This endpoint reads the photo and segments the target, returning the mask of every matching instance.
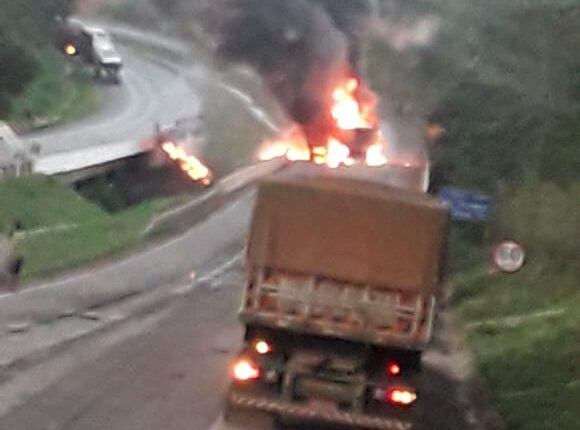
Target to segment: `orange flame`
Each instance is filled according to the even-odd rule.
[[[383,166],[389,163],[389,161],[384,153],[384,143],[383,139],[382,134],[380,134],[377,142],[374,143],[367,149],[365,162],[368,166],[373,167],[378,167]]]
[[[326,147],[318,147],[313,149],[313,159],[316,164],[325,164],[331,168],[337,168],[342,165],[349,166],[353,165],[355,161],[350,155],[350,149],[345,145],[339,141],[333,138],[330,138]]]
[[[371,125],[363,115],[361,111],[361,107],[354,94],[359,87],[359,83],[355,78],[351,78],[342,86],[337,87],[333,93],[333,99],[334,103],[331,109],[332,116],[338,127],[343,130],[353,130],[359,128],[371,128]]]
[[[388,163],[384,151],[385,141],[377,125],[375,96],[357,79],[353,77],[346,79],[333,90],[329,114],[332,121],[330,126],[326,125],[327,133],[326,144],[312,147],[306,140],[303,133],[298,133],[293,129],[290,133],[286,133],[274,141],[265,143],[258,155],[259,159],[266,160],[280,157],[284,157],[291,161],[303,161],[310,160],[317,164],[335,168],[342,166],[351,166],[356,163],[348,143],[344,139],[344,134],[354,136],[356,129],[376,130],[375,137],[366,150],[360,161],[374,167],[382,166]],[[326,127],[321,123],[319,127]]]
[[[194,156],[189,154],[182,148],[176,145],[172,142],[166,142],[161,145],[161,149],[166,153],[168,157],[178,165],[182,171],[186,173],[193,181],[199,182],[205,185],[210,185],[212,181],[212,175],[210,170],[198,159]]]
[[[305,138],[298,128],[294,127],[285,131],[273,141],[266,141],[262,146],[258,154],[258,159],[264,161],[270,160],[276,158],[280,158],[284,157],[290,161],[307,161],[311,159],[311,153]]]

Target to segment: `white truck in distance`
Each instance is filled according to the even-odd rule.
[[[123,66],[123,62],[122,58],[115,47],[110,35],[107,31],[101,28],[88,26],[76,19],[70,19],[63,23],[56,40],[57,45],[68,57],[77,57],[94,68],[95,78],[108,80],[116,84],[121,83],[121,70]]]

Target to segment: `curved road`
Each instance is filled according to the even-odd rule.
[[[135,50],[119,46],[125,65],[122,73],[123,83],[119,86],[96,82],[98,92],[102,93],[103,104],[97,113],[79,121],[26,135],[25,142],[39,142],[42,146],[42,154],[69,151],[81,148],[128,140],[139,140],[151,135],[154,131],[156,124],[173,124],[177,119],[193,117],[199,114],[201,107],[200,99],[184,71],[180,72],[177,66],[168,67],[148,60]]]

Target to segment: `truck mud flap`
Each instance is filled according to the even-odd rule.
[[[342,411],[334,409],[320,408],[310,405],[297,404],[273,400],[263,397],[252,396],[235,393],[231,393],[228,399],[229,403],[237,407],[255,409],[298,419],[310,421],[320,421],[342,425],[360,427],[368,429],[391,430],[413,430],[413,423],[399,420],[386,417],[370,416],[362,414],[352,413]]]

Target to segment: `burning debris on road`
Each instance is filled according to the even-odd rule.
[[[191,180],[195,181],[207,186],[212,183],[212,174],[208,167],[205,166],[199,159],[192,155],[187,153],[184,148],[172,142],[169,141],[161,143],[160,148],[167,156],[171,160],[176,163],[181,170],[188,175]]]
[[[212,184],[213,180],[213,173],[210,168],[206,166],[199,157],[200,152],[202,155],[207,144],[207,140],[200,117],[194,116],[180,119],[174,125],[161,128],[159,125],[157,131],[151,143],[154,148],[158,148],[157,154],[161,154],[162,158],[157,160],[162,160],[169,161],[179,169],[189,180],[208,186]]]
[[[249,64],[259,72],[271,91],[275,95],[297,126],[272,142],[267,142],[258,157],[264,159],[284,156],[290,160],[308,160],[334,168],[363,162],[370,166],[380,166],[387,163],[384,149],[385,141],[379,128],[376,95],[363,83],[360,71],[360,60],[365,31],[365,23],[370,14],[370,6],[366,0],[330,1],[316,0],[230,0],[230,5],[235,11],[224,27],[219,53],[229,61]]]

